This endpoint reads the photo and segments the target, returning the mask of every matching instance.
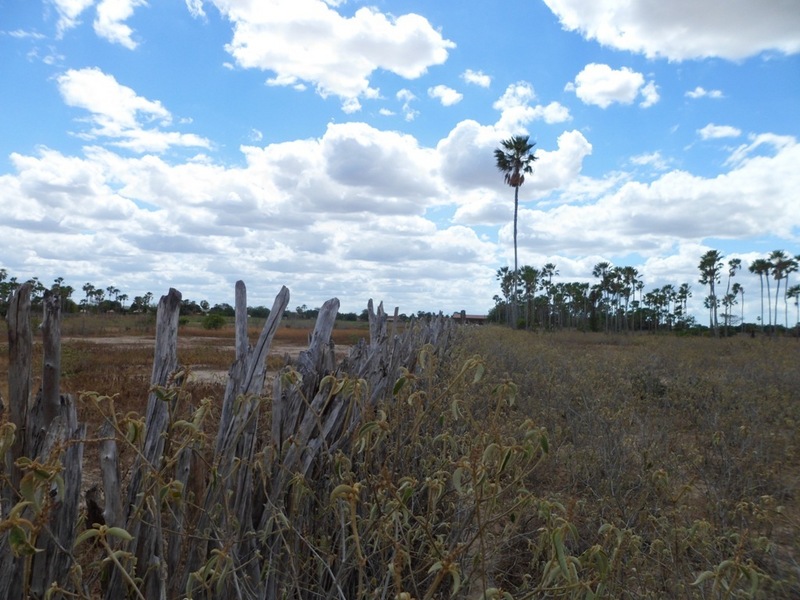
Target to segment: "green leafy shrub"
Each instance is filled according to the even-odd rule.
[[[220,314],[216,313],[210,313],[204,317],[202,324],[204,329],[213,330],[221,329],[226,323],[225,317]]]

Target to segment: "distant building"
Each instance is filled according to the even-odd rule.
[[[465,324],[482,325],[488,322],[488,315],[481,315],[467,314],[463,311],[453,313],[452,318],[461,324]]]

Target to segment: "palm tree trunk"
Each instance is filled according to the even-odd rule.
[[[518,278],[519,274],[518,269],[517,231],[518,215],[518,195],[519,185],[515,186],[514,211],[513,236],[514,248],[514,263],[513,286],[512,322],[512,328],[516,329],[518,324]]]
[[[772,329],[772,315],[771,300],[771,296],[769,280],[769,276],[767,273],[766,279],[767,289],[768,311],[768,316],[769,322],[768,322],[770,333]],[[762,321],[763,323],[763,318]]]
[[[777,278],[776,293],[775,299],[776,303],[775,305],[774,320],[774,325],[777,329],[778,319],[778,302],[780,286],[781,278]]]

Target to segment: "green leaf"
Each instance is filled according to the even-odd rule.
[[[431,574],[437,572],[443,568],[442,562],[438,561],[431,566],[428,571],[428,574]]]
[[[26,473],[21,480],[19,491],[21,497],[25,500],[33,504],[38,504],[36,497],[36,490],[37,488],[36,481],[32,473]]]
[[[5,457],[6,452],[14,445],[16,428],[15,423],[7,422],[0,425],[0,457]]]
[[[43,550],[38,549],[31,544],[25,531],[18,526],[13,526],[9,533],[8,542],[16,556],[30,556]]]
[[[553,543],[556,553],[558,564],[565,578],[569,579],[570,575],[566,560],[565,550],[562,530],[560,529],[553,532]]]
[[[115,537],[122,540],[130,542],[134,539],[133,536],[124,529],[119,527],[109,527],[106,532],[108,536]]]
[[[454,568],[450,570],[450,574],[453,580],[453,588],[451,593],[451,597],[455,596],[459,591],[461,587],[461,580],[460,575],[457,569]]]
[[[509,462],[513,452],[510,447],[506,452],[501,463],[500,467],[498,471],[498,475],[504,472]]]
[[[477,364],[475,373],[473,377],[473,384],[480,382],[485,372],[485,365],[481,362]]]
[[[459,399],[454,398],[451,404],[451,410],[453,419],[457,421],[462,415],[459,407],[460,403]]]
[[[403,388],[407,381],[407,379],[404,375],[395,382],[392,393],[396,396],[402,388]]]
[[[463,467],[458,467],[453,473],[452,478],[452,482],[454,487],[458,493],[463,493],[462,483],[463,471],[464,471]]]
[[[482,463],[486,466],[495,461],[500,453],[501,449],[499,445],[495,443],[491,443],[485,448],[482,458]]]
[[[703,571],[697,578],[694,582],[689,585],[694,586],[698,586],[709,579],[714,577],[714,571]]]
[[[86,530],[77,537],[73,545],[73,548],[76,548],[83,543],[100,535],[100,530],[95,528],[91,528]]]

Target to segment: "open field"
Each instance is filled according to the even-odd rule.
[[[414,590],[410,597],[444,597],[455,592],[461,597],[564,598],[796,598],[800,596],[800,354],[798,339],[737,336],[723,339],[645,335],[539,334],[494,327],[469,327],[441,373],[395,389],[395,403],[379,406],[347,460],[341,482],[362,487],[361,504],[351,506],[363,583],[394,590]],[[144,411],[152,354],[152,325],[142,316],[100,318],[65,322],[62,365],[64,391],[118,394],[115,407],[120,414]],[[314,566],[339,527],[330,490],[339,480],[310,482],[304,496],[316,509],[304,512],[306,522],[293,524],[313,553],[296,555],[296,586],[315,586]],[[179,361],[202,373],[223,374],[233,359],[233,328],[210,331],[188,322],[180,329]],[[306,345],[310,321],[280,327],[268,363],[274,372]],[[190,390],[195,398],[221,399],[225,378],[198,377]],[[368,335],[363,324],[342,324],[334,330],[334,342],[342,349]],[[0,377],[6,376],[7,344],[2,330]],[[96,423],[91,404],[79,404],[83,419]],[[383,580],[388,559],[397,577]]]
[[[155,315],[67,315],[62,322],[62,392],[75,394],[90,391],[103,395],[118,394],[118,409],[142,411],[146,401],[154,349]],[[204,329],[200,317],[185,318],[180,327],[178,357],[179,363],[190,368],[197,385],[207,389],[196,389],[196,393],[221,396],[229,369],[235,357],[233,319],[220,329]],[[277,333],[268,358],[268,368],[272,371],[282,368],[288,357],[294,357],[307,346],[314,321],[289,319],[284,321]],[[339,356],[346,354],[347,348],[369,334],[367,323],[338,323],[332,336]],[[7,398],[7,377],[8,345],[5,321],[0,321],[0,396]],[[38,389],[41,366],[40,338],[34,337],[34,389]],[[249,323],[249,340],[256,339],[264,323],[264,319],[251,319]]]

